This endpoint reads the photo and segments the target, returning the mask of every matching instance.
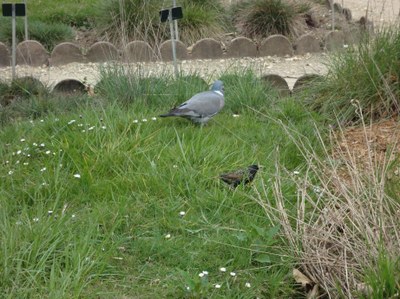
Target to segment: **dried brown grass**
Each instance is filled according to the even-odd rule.
[[[344,130],[339,130],[326,144],[319,134],[324,154],[317,154],[304,137],[297,134],[295,129],[282,125],[301,151],[304,158],[307,162],[307,168],[300,174],[293,174],[283,169],[281,165],[276,164],[276,177],[273,187],[273,199],[266,201],[267,187],[259,194],[258,201],[272,221],[281,225],[283,229],[283,237],[288,243],[301,271],[322,288],[329,297],[343,296],[347,298],[357,297],[360,291],[366,291],[371,289],[364,281],[366,269],[376,269],[383,249],[386,256],[390,259],[397,260],[400,246],[400,202],[391,197],[385,192],[386,176],[390,162],[394,160],[396,151],[398,138],[395,138],[384,156],[375,153],[375,148],[371,146],[369,126],[364,123],[362,127],[364,147],[368,150],[361,164],[356,156],[351,145],[352,140],[348,140]],[[294,212],[292,205],[282,192],[287,179],[294,184],[297,190],[297,199]]]

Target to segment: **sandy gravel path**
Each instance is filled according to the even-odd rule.
[[[373,21],[378,27],[382,25],[399,24],[400,20],[400,0],[336,0],[336,2],[340,4],[344,7],[349,8],[352,12],[353,18],[357,20],[361,17],[367,15],[369,19]]]
[[[277,74],[285,78],[291,89],[297,78],[305,74],[325,74],[327,70],[325,63],[328,54],[322,53],[320,54],[297,56],[285,58],[277,57],[244,58],[238,59],[198,60],[189,60],[180,62],[180,69],[183,74],[198,75],[210,82],[226,72],[241,72],[246,69],[251,69],[259,76],[270,74]],[[42,67],[16,66],[16,72],[19,77],[26,76],[31,76],[36,78],[50,87],[65,79],[76,79],[94,86],[100,79],[100,73],[102,69],[121,70],[122,68],[131,74],[139,74],[147,76],[152,75],[160,76],[168,74],[173,74],[172,64],[164,62],[156,62],[152,63],[139,63],[126,65],[120,64],[101,64],[89,63],[85,64],[73,63],[58,67]],[[11,82],[11,67],[1,69],[0,76],[1,81]]]

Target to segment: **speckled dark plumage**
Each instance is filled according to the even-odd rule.
[[[245,169],[241,169],[233,172],[221,174],[220,179],[229,185],[233,188],[236,188],[238,185],[243,184],[247,184],[253,181],[254,178],[256,174],[259,169],[259,166],[254,164],[255,165],[251,165]]]

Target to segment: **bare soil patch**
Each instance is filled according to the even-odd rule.
[[[399,141],[400,133],[400,125],[397,119],[393,119],[382,120],[365,126],[349,127],[343,129],[343,131],[334,133],[334,137],[337,141],[336,146],[333,150],[333,156],[337,159],[345,163],[341,169],[341,174],[349,183],[351,176],[350,171],[361,171],[371,173],[377,167],[385,165],[397,158],[400,152],[400,145]]]

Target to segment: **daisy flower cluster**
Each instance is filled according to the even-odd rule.
[[[237,273],[233,271],[227,271],[229,270],[225,267],[220,267],[218,272],[219,273],[214,275],[217,276],[220,281],[216,282],[215,281],[212,285],[214,289],[223,289],[225,285],[225,287],[229,287],[231,284],[236,282],[237,277]],[[206,270],[201,271],[203,272],[198,273],[198,277],[204,282],[208,282],[208,281],[210,277],[210,273]],[[247,288],[251,288],[251,283],[247,281],[243,283],[243,287]],[[190,287],[186,286],[186,291],[191,291]]]

